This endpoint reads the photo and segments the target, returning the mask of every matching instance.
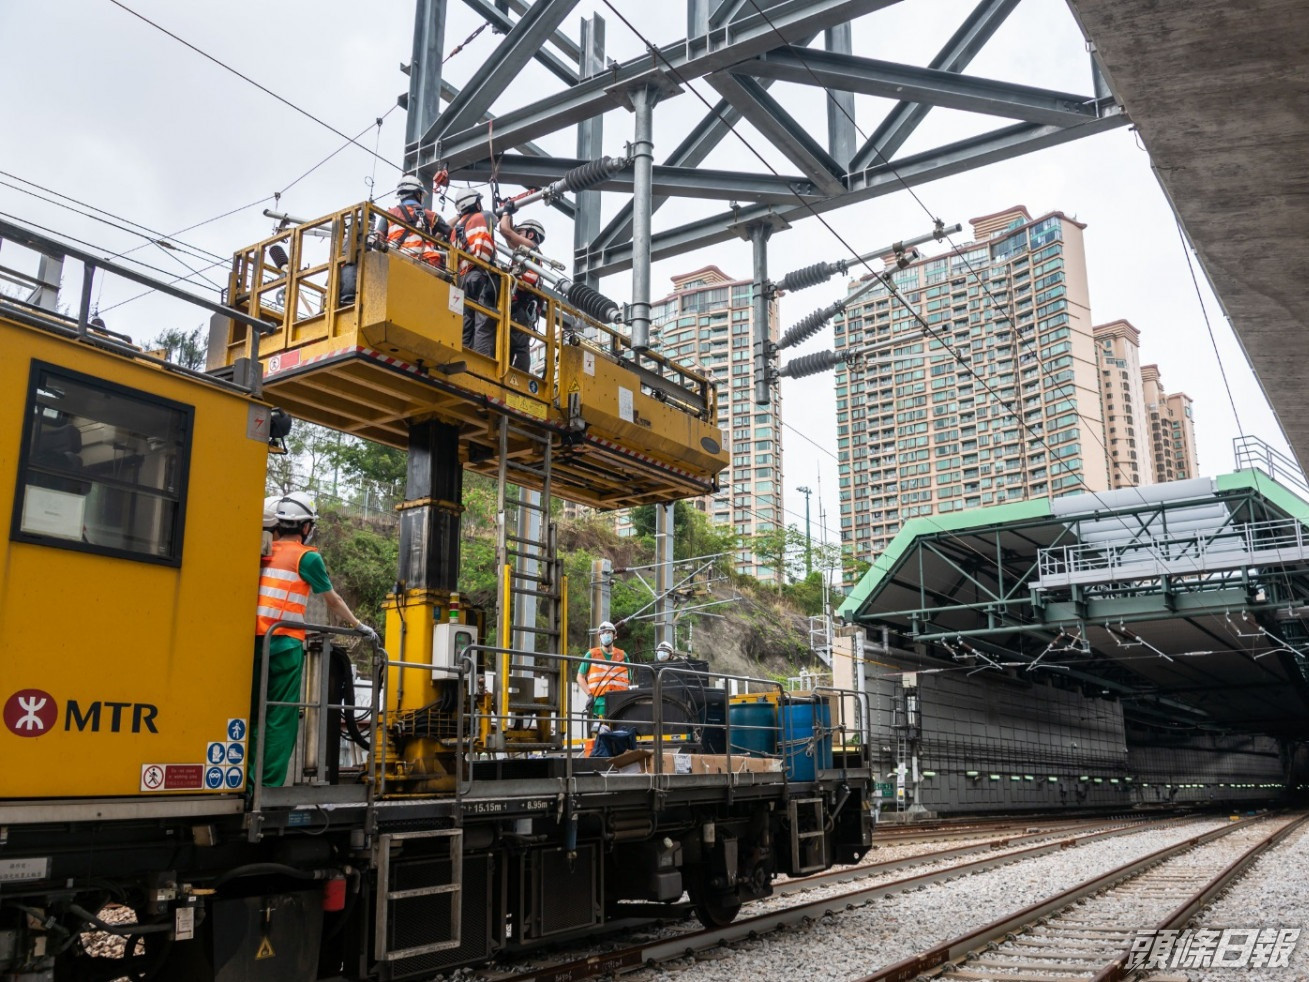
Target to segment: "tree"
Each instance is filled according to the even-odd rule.
[[[204,327],[200,326],[189,332],[174,328],[166,330],[146,345],[149,350],[161,352],[166,360],[172,363],[191,370],[203,370],[207,357],[207,338]]]
[[[674,505],[674,559],[681,559],[730,552],[737,547],[737,533],[729,526],[718,525],[712,522],[707,515],[686,501],[676,501]],[[656,516],[655,505],[644,505],[631,508],[630,519],[635,535],[644,538],[652,538],[655,533]]]
[[[382,502],[396,502],[403,499],[406,479],[407,459],[404,451],[368,440],[347,437],[340,439],[326,450],[326,461],[350,485]]]

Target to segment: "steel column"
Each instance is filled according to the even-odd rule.
[[[749,228],[753,257],[753,284],[752,315],[754,330],[754,384],[756,405],[765,406],[770,405],[769,348],[771,341],[769,334],[769,299],[767,271],[767,243],[772,231],[772,225],[760,221]]]
[[[409,72],[404,166],[406,171],[413,172],[421,162],[419,141],[439,116],[446,7],[446,0],[416,0],[412,54]]]
[[[653,157],[653,109],[660,96],[660,87],[643,83],[629,92],[635,116],[635,127],[633,147],[633,236],[632,293],[630,323],[632,349],[638,353],[646,351],[650,347],[651,230],[652,210],[651,206]]]
[[[575,257],[587,255],[600,230],[602,201],[601,190],[595,189],[577,192],[574,232],[574,279],[594,288],[598,286],[598,278],[590,275],[584,263]],[[604,69],[605,23],[598,13],[581,21],[580,34],[581,45],[579,77],[586,80]],[[577,155],[581,162],[597,159],[603,155],[603,115],[597,115],[579,123],[577,129]]]
[[[834,89],[827,91],[828,151],[842,169],[847,169],[856,149],[855,105],[854,93]],[[849,56],[853,54],[852,37],[852,25],[848,22],[827,29],[824,33],[825,48],[830,53]]]
[[[675,515],[673,503],[655,505],[655,539],[656,561],[655,612],[654,624],[656,644],[665,641],[673,644],[674,634],[674,606],[670,595],[673,579]]]

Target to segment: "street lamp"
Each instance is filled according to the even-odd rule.
[[[806,486],[799,486],[796,490],[805,495],[806,501],[806,579],[812,572],[812,556],[810,522],[810,497],[812,490]]]

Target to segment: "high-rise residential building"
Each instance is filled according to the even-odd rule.
[[[974,241],[947,255],[917,260],[891,274],[913,314],[880,283],[851,305],[834,326],[837,351],[861,350],[863,357],[837,370],[836,401],[843,539],[861,559],[874,560],[907,519],[1011,501],[1109,487],[1098,364],[1091,323],[1082,224],[1057,211],[1033,219],[1024,206],[972,220]],[[851,283],[851,291],[867,285],[867,279]]]
[[[754,405],[752,367],[754,331],[751,281],[734,279],[715,265],[673,277],[673,292],[652,304],[652,322],[660,353],[681,362],[697,366],[717,383],[720,428],[730,455],[729,465],[719,476],[721,491],[693,502],[716,524],[732,526],[742,538],[783,526],[782,411],[781,399],[775,392],[773,406],[761,407]],[[738,551],[735,564],[737,572],[773,582],[783,574],[747,546]],[[769,302],[769,338],[775,342],[778,338],[777,301]],[[620,534],[630,527],[623,516],[619,519]]]
[[[1150,423],[1150,445],[1156,479],[1160,481],[1182,480],[1199,476],[1198,457],[1195,437],[1191,398],[1183,392],[1167,393],[1161,382],[1157,364],[1142,366],[1144,400]]]
[[[1103,418],[1105,422],[1104,445],[1112,488],[1130,487],[1154,483],[1156,479],[1150,437],[1149,419],[1139,352],[1140,332],[1127,321],[1122,319],[1093,327],[1101,379],[1101,394]]]

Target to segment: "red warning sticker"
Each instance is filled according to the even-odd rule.
[[[203,764],[169,764],[165,766],[164,790],[200,790],[203,786]]]
[[[144,764],[141,770],[141,791],[202,790],[204,764]]]

